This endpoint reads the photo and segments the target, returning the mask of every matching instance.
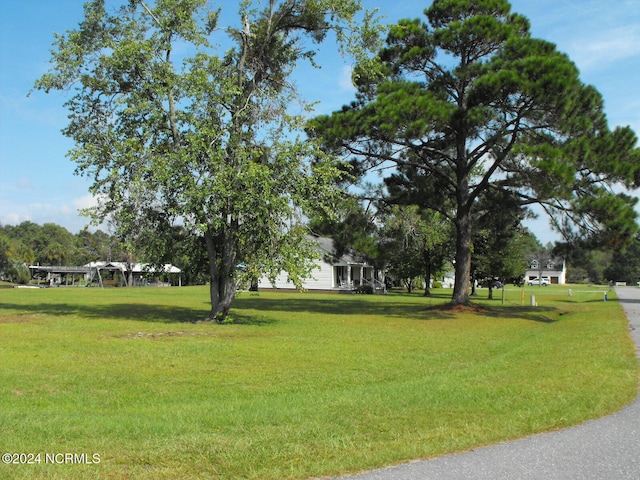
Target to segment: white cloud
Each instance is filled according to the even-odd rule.
[[[30,217],[20,213],[14,212],[8,212],[4,214],[0,217],[0,222],[4,225],[17,225],[25,221],[30,220]]]
[[[582,73],[596,73],[605,72],[614,65],[624,64],[624,62],[640,55],[640,32],[638,28],[638,18],[640,14],[640,3],[636,0],[615,0],[611,2],[595,0],[512,0],[514,11],[521,12],[531,20],[532,31],[535,37],[542,38],[556,43],[561,51],[565,51],[578,66]]]
[[[341,90],[347,92],[355,92],[356,90],[352,82],[352,74],[353,68],[349,65],[345,65],[341,70],[340,75],[338,80],[338,84]]]
[[[7,211],[0,216],[0,222],[4,225],[18,225],[23,222],[30,221],[41,225],[47,223],[54,223],[66,228],[73,233],[80,231],[85,225],[89,223],[89,219],[79,216],[78,208],[89,206],[89,200],[82,198],[73,200],[71,204],[67,203],[14,203],[7,206]]]
[[[99,199],[89,193],[88,195],[74,199],[72,203],[74,207],[78,210],[94,207],[99,204]]]
[[[592,70],[596,69],[601,70],[612,64],[640,55],[640,34],[636,28],[628,27],[620,27],[605,31],[601,31],[594,35],[592,34],[587,37],[578,38],[572,43],[570,55],[582,70]]]

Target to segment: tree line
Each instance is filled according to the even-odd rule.
[[[305,239],[307,219],[321,219],[317,227],[330,228],[349,198],[372,195],[399,209],[388,231],[404,229],[413,216],[452,227],[455,282],[451,303],[468,304],[473,275],[508,259],[505,232],[531,205],[540,205],[570,244],[622,248],[637,233],[635,198],[623,192],[640,186],[640,154],[635,133],[628,127],[609,128],[600,92],[581,81],[576,65],[552,43],[531,37],[529,19],[512,11],[508,0],[432,0],[415,16],[387,26],[372,12],[362,12],[360,0],[274,0],[265,3],[242,1],[232,22],[206,0],[131,0],[116,8],[102,0],[86,2],[84,19],[77,28],[55,36],[50,71],[36,81],[35,89],[68,91],[69,124],[62,132],[75,142],[70,155],[79,173],[94,179],[90,191],[104,200],[89,212],[98,222],[111,218],[120,238],[156,259],[179,250],[177,240],[205,245],[212,320],[223,321],[233,302],[239,275],[274,276],[284,270],[297,286],[310,274],[313,245]],[[337,112],[312,118],[313,99],[302,98],[290,76],[304,61],[317,68],[316,51],[329,40],[353,61],[354,100]],[[435,244],[424,244],[426,268],[434,268]],[[370,189],[375,171],[380,180]]]
[[[125,252],[114,238],[100,230],[93,232],[85,229],[74,235],[63,227],[54,223],[47,223],[40,225],[29,221],[25,221],[18,225],[0,225],[0,249],[5,266],[9,263],[15,264],[36,265],[74,266],[81,265],[100,259],[109,261],[123,260]]]
[[[428,297],[430,281],[435,280],[451,269],[455,258],[455,229],[447,219],[438,214],[415,205],[394,204],[379,200],[359,202],[352,199],[342,205],[337,216],[330,218],[321,215],[311,220],[308,227],[312,233],[332,237],[338,254],[345,252],[362,256],[366,261],[390,274],[411,291],[419,279]],[[473,249],[470,269],[472,294],[476,294],[475,286],[491,285],[490,280],[498,280],[502,283],[520,285],[534,260],[545,265],[549,261],[564,261],[567,269],[566,278],[568,283],[604,284],[621,280],[633,286],[640,280],[640,235],[636,234],[620,248],[614,250],[606,246],[599,246],[590,241],[558,241],[544,245],[522,222],[528,217],[523,209],[510,210],[503,205],[500,209],[491,210],[476,222],[473,235]]]
[[[308,221],[308,233],[333,238],[337,256],[346,253],[356,255],[392,277],[410,292],[421,285],[426,296],[430,295],[430,284],[449,270],[454,256],[454,231],[445,219],[422,211],[415,205],[373,207],[370,203],[351,200],[342,206],[340,214],[329,219],[319,216]],[[31,277],[27,265],[60,266],[82,266],[94,261],[138,262],[163,264],[169,262],[182,270],[184,285],[204,284],[208,281],[206,245],[199,237],[188,237],[183,229],[177,228],[173,230],[175,250],[167,251],[159,261],[148,258],[117,237],[101,230],[91,231],[86,228],[75,234],[54,223],[36,224],[27,220],[18,225],[0,225],[0,276],[6,280],[27,283]],[[515,284],[520,283],[532,259],[560,257],[568,264],[567,279],[569,283],[605,283],[609,281],[624,281],[632,285],[640,280],[640,236],[636,236],[620,250],[596,249],[560,242],[544,245],[519,221],[512,219],[511,225],[479,225],[475,231],[472,276],[475,285],[492,278]]]
[[[202,267],[207,263],[202,258],[203,252],[183,237],[175,237],[175,243],[181,247],[166,253],[160,258],[156,259],[145,257],[143,252],[134,248],[131,243],[113,234],[107,233],[99,229],[91,232],[87,227],[74,235],[63,227],[54,223],[37,224],[27,220],[17,225],[0,225],[0,275],[3,279],[26,284],[30,279],[29,265],[53,266],[81,266],[97,261],[133,263],[149,263],[160,266],[165,263],[171,263],[183,271],[182,277],[184,284],[204,284],[206,280],[206,270]],[[179,230],[174,230],[175,235],[181,235]]]
[[[40,225],[29,221],[25,221],[18,225],[0,225],[0,274],[6,279],[25,284],[30,278],[29,265],[58,266],[73,266],[84,265],[95,260],[118,261],[126,258],[126,252],[116,239],[100,230],[93,232],[85,229],[74,235],[63,227],[54,223],[47,223]]]

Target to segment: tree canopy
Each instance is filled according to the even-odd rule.
[[[343,40],[359,8],[359,0],[271,0],[256,7],[249,1],[240,2],[237,26],[219,27],[220,9],[211,9],[207,0],[130,0],[115,11],[108,11],[103,0],[90,0],[85,6],[85,19],[77,28],[55,38],[51,70],[36,82],[37,89],[71,89],[73,95],[67,104],[70,122],[64,133],[76,142],[70,156],[77,164],[77,173],[94,178],[91,190],[103,203],[91,212],[96,220],[112,217],[121,237],[146,248],[148,254],[166,252],[178,237],[173,227],[185,228],[188,237],[201,237],[206,245],[211,301],[210,319],[223,320],[230,309],[241,274],[274,276],[284,269],[297,286],[308,273],[313,250],[299,225],[306,210],[323,207],[336,192],[333,181],[339,173],[335,159],[324,154],[314,142],[302,140],[301,126],[308,109],[288,77],[299,62],[313,59],[314,53],[304,42],[321,42],[330,30]],[[220,33],[225,50],[216,43]]]
[[[527,255],[536,250],[536,240],[522,224],[526,214],[525,209],[517,203],[517,198],[509,192],[497,190],[488,190],[478,201],[477,209],[478,213],[473,232],[472,273],[473,280],[497,279],[504,283],[520,283],[524,277],[527,269]],[[490,299],[492,297],[492,281],[488,281]]]
[[[487,191],[504,191],[524,206],[538,204],[551,215],[557,228],[567,237],[597,237],[612,244],[624,243],[636,230],[635,198],[615,191],[637,186],[640,179],[640,158],[634,133],[628,126],[610,130],[604,113],[603,100],[595,88],[582,83],[576,65],[551,43],[531,37],[527,18],[512,12],[508,0],[436,0],[424,11],[427,21],[405,19],[390,27],[385,47],[372,59],[356,68],[354,74],[359,89],[355,100],[340,111],[314,119],[307,127],[310,133],[323,141],[325,148],[348,157],[358,173],[393,165],[416,190],[420,205],[436,210],[451,220],[456,227],[455,284],[452,303],[465,304],[469,301],[470,272],[474,223],[482,213],[478,208],[480,197]]]
[[[640,280],[640,236],[636,235],[633,240],[620,249],[613,252],[610,263],[603,273],[604,279],[613,282],[625,282],[629,285],[636,285]]]
[[[413,288],[413,282],[416,277],[423,277],[425,284],[425,296],[431,295],[430,283],[434,275],[441,272],[448,260],[447,251],[447,245],[450,235],[448,224],[437,212],[421,209],[416,205],[393,205],[385,209],[383,216],[383,224],[380,235],[382,256],[390,273],[405,284],[410,293]]]

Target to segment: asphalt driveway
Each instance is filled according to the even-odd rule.
[[[617,413],[607,417],[587,422],[579,426],[555,432],[536,435],[519,440],[426,461],[418,461],[345,478],[355,480],[516,480],[640,480],[640,399],[636,399],[634,403]],[[640,353],[640,289],[633,287],[617,287],[616,292],[628,318],[632,336]]]

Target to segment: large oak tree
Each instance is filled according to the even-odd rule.
[[[331,30],[342,40],[359,7],[359,0],[273,0],[262,2],[241,1],[236,27],[219,27],[220,9],[210,9],[208,0],[131,0],[112,12],[102,0],[91,0],[85,6],[85,18],[77,28],[55,37],[51,71],[40,78],[35,87],[45,90],[70,90],[73,95],[67,104],[70,122],[64,133],[76,142],[70,156],[77,164],[77,172],[93,178],[92,192],[104,202],[91,212],[96,220],[114,218],[118,236],[145,247],[151,260],[158,259],[168,248],[177,226],[182,226],[188,234],[203,237],[207,248],[212,319],[221,320],[228,314],[241,273],[274,276],[284,269],[298,286],[310,270],[311,245],[305,241],[300,219],[305,208],[316,208],[333,195],[333,179],[338,173],[334,160],[323,154],[314,143],[301,138],[301,126],[308,105],[300,99],[289,76],[302,60],[313,60],[314,52],[309,45],[322,41]]]
[[[512,12],[507,0],[436,0],[425,10],[426,20],[403,20],[390,27],[386,43],[377,56],[354,70],[359,89],[356,100],[333,115],[316,118],[309,126],[309,131],[323,140],[325,148],[339,151],[353,162],[355,173],[394,164],[406,179],[417,179],[424,187],[419,205],[433,208],[451,219],[456,228],[455,283],[452,301],[456,304],[468,304],[473,231],[479,198],[488,190],[502,190],[518,199],[521,206],[538,204],[552,215],[556,226],[567,236],[599,236],[605,241],[623,243],[636,229],[635,199],[615,191],[638,185],[640,163],[634,133],[628,128],[609,129],[603,110],[603,101],[596,89],[581,82],[577,67],[551,43],[530,37],[528,19]]]

